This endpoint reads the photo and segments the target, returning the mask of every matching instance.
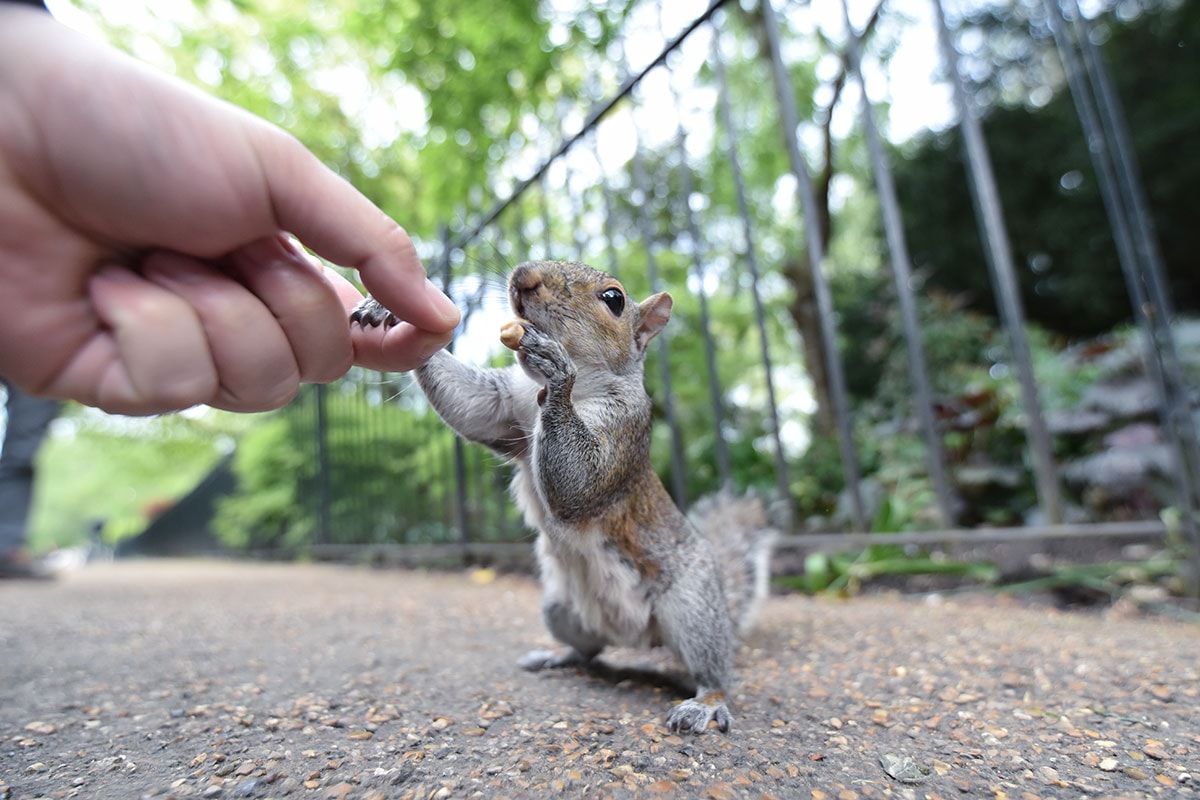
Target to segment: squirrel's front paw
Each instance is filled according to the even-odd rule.
[[[357,322],[364,327],[376,327],[380,325],[389,328],[399,323],[399,319],[385,307],[372,297],[367,296],[355,307],[350,316],[350,322]]]
[[[671,709],[667,721],[667,727],[671,732],[694,733],[698,734],[706,732],[710,721],[716,721],[718,730],[723,733],[729,732],[732,722],[732,718],[725,703],[714,698],[687,699]]]
[[[555,389],[568,384],[575,374],[575,369],[564,347],[557,341],[532,326],[526,326],[519,342],[519,350],[523,367],[536,379],[540,379],[549,389]]]

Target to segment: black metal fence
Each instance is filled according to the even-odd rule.
[[[472,343],[495,341],[494,327],[503,310],[503,272],[514,263],[535,258],[583,260],[647,291],[668,288],[684,299],[648,370],[660,420],[655,456],[676,499],[685,506],[702,489],[738,481],[750,461],[758,481],[791,498],[796,477],[796,447],[786,442],[796,381],[780,382],[779,351],[796,347],[796,333],[779,308],[782,251],[802,253],[810,268],[820,342],[804,344],[810,367],[823,370],[844,487],[840,530],[869,531],[874,512],[864,490],[862,459],[839,340],[839,312],[830,289],[826,210],[818,205],[810,162],[811,124],[801,120],[788,56],[798,45],[795,20],[813,12],[807,4],[735,4],[716,0],[694,19],[671,30],[663,9],[649,4],[632,15],[644,28],[618,36],[607,52],[616,56],[589,81],[596,94],[564,104],[542,123],[546,131],[570,130],[531,164],[527,152],[514,158],[512,172],[481,188],[459,226],[426,247],[426,261],[467,313],[458,349],[476,360],[503,356]],[[289,414],[311,433],[313,473],[302,492],[319,542],[328,545],[495,542],[527,538],[505,493],[510,467],[496,457],[457,441],[426,406],[409,377],[357,374],[345,382],[305,393]],[[1169,471],[1181,526],[1195,545],[1200,466],[1193,401],[1178,354],[1171,298],[1124,116],[1090,27],[1074,0],[1044,0],[1044,12],[1089,147],[1115,244],[1113,264],[1123,272],[1171,461]],[[976,104],[961,76],[954,32],[939,0],[930,0],[947,81],[952,91],[968,182],[1007,346],[1022,422],[1025,455],[1043,536],[1161,530],[1151,514],[1149,524],[1065,526],[1062,472],[1039,393],[1005,215]],[[907,356],[912,392],[910,413],[920,432],[932,502],[927,528],[952,529],[960,525],[959,491],[947,463],[945,428],[923,347],[918,292],[893,175],[892,152],[879,130],[880,111],[865,88],[858,93],[857,123],[865,144]],[[783,171],[769,196],[746,176],[747,148],[763,146],[743,129],[747,114],[773,115]],[[730,48],[758,47],[774,99],[769,109],[745,109],[728,67]],[[844,8],[839,82],[863,86],[863,37]],[[733,386],[717,365],[732,336],[742,361],[737,390],[754,398],[730,405]],[[791,204],[796,210],[791,230],[762,232],[763,207]],[[703,434],[689,442],[679,394],[689,397],[688,409],[704,409]],[[681,374],[672,354],[682,349],[707,372]],[[719,170],[698,163],[706,151],[720,153]],[[717,221],[711,211],[719,193],[729,212]],[[648,35],[664,43],[656,53],[643,53]]]

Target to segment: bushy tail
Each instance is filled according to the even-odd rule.
[[[712,545],[720,566],[731,618],[737,632],[742,635],[749,630],[760,605],[768,594],[772,548],[779,532],[772,523],[766,502],[759,494],[751,492],[738,496],[727,488],[696,501],[689,512],[689,519]]]

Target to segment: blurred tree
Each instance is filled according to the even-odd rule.
[[[835,422],[811,261],[805,239],[795,232],[808,230],[809,221],[801,216],[781,129],[761,9],[757,6],[736,16],[727,30],[728,37],[739,44],[727,68],[730,93],[735,98],[732,131],[717,123],[724,136],[733,137],[742,160],[756,241],[750,245],[768,253],[767,268],[781,279],[787,292],[786,311],[799,336],[799,341],[815,404],[810,418],[818,435],[833,435]],[[832,260],[821,268],[849,272],[872,271],[879,265],[878,237],[874,224],[856,213],[871,202],[870,177],[861,133],[855,130],[840,136],[835,132],[835,119],[847,81],[845,42],[830,37],[809,13],[798,20],[789,15],[779,16],[784,41],[806,41],[805,54],[787,53],[789,78],[803,128],[816,208],[815,230]],[[733,218],[738,212],[725,148],[714,146],[708,167],[714,212]],[[874,57],[886,62],[904,22],[893,18],[884,26],[883,4],[877,4],[860,34]],[[821,66],[835,65],[830,76],[821,78]],[[834,190],[839,178],[843,181],[841,193]],[[792,196],[781,201],[783,191]],[[797,24],[811,26],[798,31]]]

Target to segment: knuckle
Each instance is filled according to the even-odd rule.
[[[296,396],[299,390],[299,381],[292,381],[275,387],[273,391],[264,396],[258,410],[273,410],[281,408],[289,404]]]
[[[218,390],[218,384],[214,375],[180,376],[166,380],[154,388],[149,395],[149,399],[163,411],[181,410],[199,404],[211,401]]]
[[[340,378],[347,373],[353,363],[353,348],[346,348],[340,357],[327,359],[320,363],[305,367],[298,379],[310,383],[327,383]],[[292,385],[292,396],[297,390],[295,380]]]

